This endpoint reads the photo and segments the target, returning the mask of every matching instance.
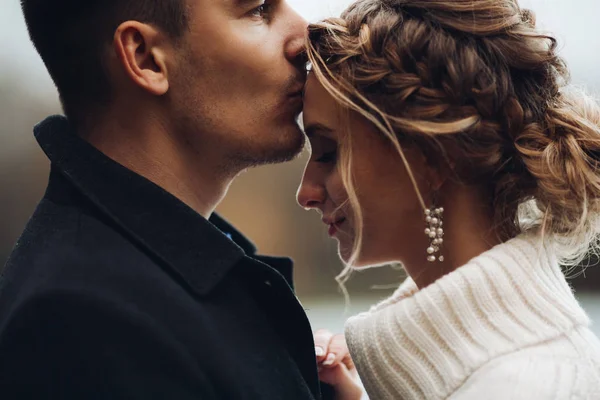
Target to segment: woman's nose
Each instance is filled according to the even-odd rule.
[[[300,206],[306,209],[310,209],[319,208],[325,201],[325,191],[323,187],[307,180],[304,178],[298,190],[297,197],[297,201]]]

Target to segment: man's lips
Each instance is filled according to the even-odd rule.
[[[294,98],[303,98],[304,91],[302,90],[298,90],[300,91],[291,92],[289,95],[289,97]]]
[[[303,102],[304,98],[303,94],[303,90],[301,90],[296,92],[292,92],[285,97],[285,102],[286,102],[288,106],[292,108],[294,113],[296,116],[302,112],[303,106]]]

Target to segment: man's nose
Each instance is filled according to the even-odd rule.
[[[300,68],[304,69],[306,64],[305,41],[305,37],[308,25],[308,22],[303,18],[294,10],[290,6],[286,4],[288,15],[286,19],[288,26],[289,38],[285,47],[286,58],[292,63]]]

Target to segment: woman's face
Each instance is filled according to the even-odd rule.
[[[424,215],[413,186],[402,160],[390,141],[367,120],[357,113],[344,111],[312,74],[308,79],[305,92],[304,115],[304,127],[310,143],[311,152],[298,193],[298,201],[301,206],[319,211],[330,235],[338,240],[340,257],[346,262],[351,255],[356,235],[352,211],[347,203],[348,195],[344,186],[340,169],[339,144],[346,134],[351,136],[352,172],[356,190],[363,217],[363,243],[354,267],[368,266],[398,261],[408,263],[413,259],[417,262],[424,259],[428,241],[424,233]],[[426,186],[421,172],[425,169],[424,158],[419,152],[403,149],[420,188]]]

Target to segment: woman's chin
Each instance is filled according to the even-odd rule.
[[[349,266],[352,270],[359,270],[369,268],[371,265],[363,260],[362,260],[360,255],[353,260],[352,259],[352,249],[343,247],[344,246],[339,246],[338,251],[338,255],[340,259],[344,264]]]
[[[348,266],[353,270],[363,270],[376,267],[381,267],[399,263],[397,260],[387,259],[383,259],[380,257],[367,257],[369,256],[364,254],[360,254],[351,261],[352,251],[341,246],[338,249],[338,255],[343,263]]]
[[[338,241],[338,255],[341,261],[352,269],[355,270],[360,270],[382,265],[387,265],[388,263],[379,260],[377,256],[373,257],[372,252],[366,251],[366,253],[364,247],[353,259],[353,237],[349,235],[342,235],[338,234],[333,237]]]
[[[341,242],[338,242],[338,255],[340,259],[343,263],[347,265],[350,261],[352,253],[352,250],[348,248],[343,246]]]

